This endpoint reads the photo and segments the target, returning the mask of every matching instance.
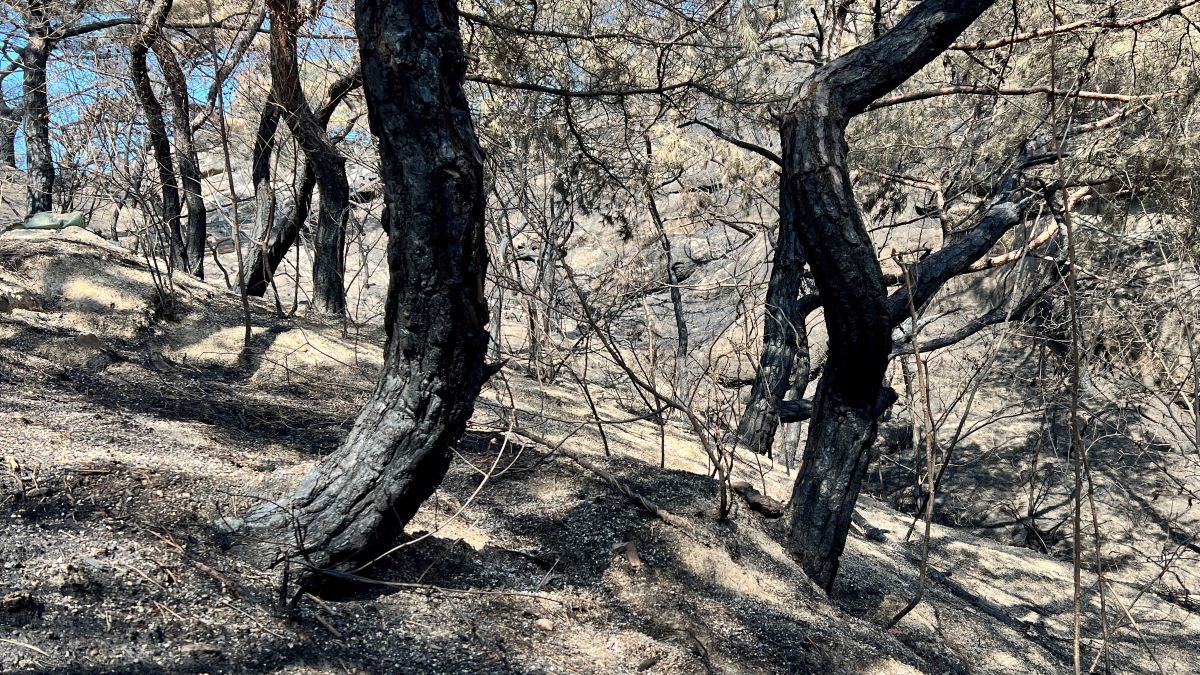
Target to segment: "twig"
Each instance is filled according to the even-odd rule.
[[[563,605],[569,605],[568,601],[541,594],[519,591],[476,589],[456,589],[443,587],[430,584],[385,581],[362,576],[356,574],[329,569],[317,569],[313,572],[334,578],[371,585],[404,590],[423,591],[429,593],[437,592],[450,594],[496,596],[509,596],[524,597],[557,603]]]
[[[652,514],[664,522],[680,529],[686,533],[698,539],[697,533],[690,522],[683,518],[667,511],[648,498],[634,491],[622,482],[613,474],[597,466],[577,452],[560,446],[557,452],[567,457],[585,469],[593,473],[605,483],[623,495],[636,505]],[[515,428],[512,432],[548,447],[554,445],[552,441],[525,429]]]
[[[0,642],[4,642],[25,648],[40,654],[50,659],[50,654],[34,646],[27,643],[7,638],[0,638]]]

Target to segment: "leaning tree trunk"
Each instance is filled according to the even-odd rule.
[[[202,194],[201,172],[191,124],[191,105],[186,78],[171,47],[163,39],[156,39],[151,46],[158,58],[173,105],[172,125],[180,179],[187,208],[187,222],[182,228],[183,258],[186,271],[199,278],[204,279],[203,269],[207,234],[207,211]]]
[[[28,210],[30,215],[53,209],[53,195],[55,172],[50,142],[49,125],[50,119],[47,86],[47,66],[52,45],[47,9],[43,0],[37,0],[29,3],[30,20],[28,28],[28,41],[21,51],[23,78],[24,126],[28,172]]]
[[[270,59],[273,95],[283,109],[287,124],[302,148],[320,186],[320,210],[314,236],[314,254],[312,306],[316,311],[331,314],[343,314],[347,308],[344,284],[345,224],[349,208],[349,189],[345,169],[345,158],[338,152],[310,108],[302,88],[298,63],[296,33],[304,21],[295,0],[269,0],[268,5],[271,12],[271,38]]]
[[[181,230],[181,207],[177,180],[173,165],[172,151],[164,117],[164,110],[153,90],[148,67],[148,56],[151,44],[156,40],[170,10],[173,0],[155,0],[134,37],[130,47],[131,78],[134,89],[146,119],[150,147],[157,167],[161,191],[157,209],[161,224],[166,230],[172,263],[176,268],[187,270],[185,247]]]
[[[775,252],[766,295],[762,351],[750,398],[738,425],[737,436],[748,449],[760,454],[771,455],[773,441],[779,422],[778,412],[780,403],[788,392],[793,367],[803,343],[807,360],[807,334],[805,324],[807,314],[815,308],[815,303],[807,302],[799,296],[806,263],[794,214],[788,210],[794,206],[781,194],[781,214]]]
[[[829,353],[812,405],[809,434],[801,469],[792,494],[789,545],[809,576],[831,591],[874,438],[879,398],[891,344],[886,287],[875,252],[853,194],[846,158],[845,128],[851,117],[863,111],[871,102],[902,83],[938,55],[991,4],[990,0],[925,0],[880,38],[818,69],[801,85],[784,118],[781,130],[783,157],[782,213],[794,217],[823,304],[829,336]]]
[[[290,559],[320,568],[335,567],[356,559],[390,540],[440,484],[449,465],[452,445],[461,437],[486,374],[484,360],[488,337],[486,328],[483,160],[462,86],[466,69],[455,4],[448,0],[357,0],[356,22],[371,130],[378,137],[385,203],[382,221],[387,232],[390,279],[386,308],[387,343],[382,377],[342,447],[309,474],[281,510],[267,505],[247,515],[247,525],[265,527],[289,547]]]

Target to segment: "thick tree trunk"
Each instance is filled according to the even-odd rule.
[[[28,209],[30,215],[40,212],[53,210],[53,195],[55,172],[50,142],[49,127],[50,119],[47,86],[47,67],[52,45],[47,9],[43,0],[29,2],[28,44],[21,50],[23,78],[24,126],[28,172]]]
[[[275,147],[275,135],[283,111],[270,97],[258,127],[254,149],[252,175],[255,188],[256,209],[253,242],[245,268],[247,292],[252,297],[262,297],[270,286],[275,270],[298,239],[302,225],[308,217],[313,193],[316,186],[316,176],[311,162],[306,161],[299,184],[295,190],[295,201],[288,207],[276,212],[277,200],[271,181],[271,157]],[[317,122],[324,132],[337,107],[351,92],[362,84],[361,71],[357,70],[332,83],[321,106],[316,113]]]
[[[379,141],[385,204],[383,222],[387,232],[390,279],[386,309],[387,340],[384,373],[343,446],[321,462],[285,504],[286,514],[267,506],[248,515],[247,523],[272,528],[289,547],[292,559],[327,569],[353,560],[391,540],[441,482],[450,462],[450,447],[460,438],[486,376],[487,310],[484,289],[485,266],[483,162],[462,84],[466,69],[455,4],[448,0],[358,0],[356,21],[371,128]]]
[[[818,69],[801,86],[784,117],[781,133],[783,156],[782,210],[795,215],[805,252],[823,303],[829,336],[829,355],[812,404],[812,416],[802,466],[792,495],[789,545],[809,576],[831,591],[876,432],[877,405],[891,345],[891,323],[885,285],[875,251],[855,201],[846,160],[845,128],[850,118],[883,94],[895,88],[938,55],[991,4],[990,0],[925,0],[880,38]]]
[[[805,324],[806,317],[817,305],[800,297],[805,261],[793,205],[783,197],[781,189],[779,230],[766,297],[762,352],[749,401],[738,425],[737,436],[746,447],[754,452],[770,456],[779,420],[778,409],[789,389],[793,367],[798,357],[807,361],[807,334]]]
[[[296,46],[296,32],[304,21],[295,0],[269,0],[268,5],[271,12],[271,44],[270,57],[273,95],[284,111],[287,124],[304,151],[320,188],[320,210],[314,236],[314,255],[312,307],[317,311],[332,314],[344,314],[346,307],[344,284],[345,224],[349,207],[349,189],[345,169],[345,159],[336,149],[310,108],[301,85]]]
[[[207,212],[202,193],[200,165],[191,126],[191,106],[186,77],[169,45],[163,39],[156,39],[152,46],[163,71],[165,81],[171,96],[174,110],[172,124],[179,175],[187,208],[187,219],[181,234],[184,250],[183,258],[186,271],[199,278],[204,279],[203,269],[207,234]]]
[[[161,190],[157,208],[161,224],[165,228],[172,262],[177,269],[188,270],[185,254],[186,248],[182,237],[181,224],[182,209],[179,197],[179,189],[173,163],[170,141],[164,119],[164,110],[153,90],[148,67],[148,58],[150,47],[157,38],[172,5],[172,0],[155,0],[148,11],[144,21],[133,38],[130,48],[131,77],[134,89],[146,119],[150,148],[156,164]]]

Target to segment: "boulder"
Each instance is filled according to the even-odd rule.
[[[70,227],[84,227],[86,219],[83,213],[78,211],[64,213],[42,212],[34,214],[25,220],[21,227],[25,229],[50,230],[58,230]]]

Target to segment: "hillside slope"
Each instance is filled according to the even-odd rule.
[[[684,431],[640,421],[610,427],[604,448],[577,393],[503,372],[490,383],[446,482],[415,520],[402,549],[361,573],[382,583],[301,598],[290,614],[277,607],[273,573],[252,568],[223,550],[213,519],[282,492],[345,434],[380,365],[381,331],[306,318],[279,319],[263,304],[253,304],[252,356],[241,358],[242,319],[237,297],[202,283],[175,277],[171,303],[145,260],[79,229],[55,233],[13,232],[0,237],[0,459],[0,671],[30,673],[262,672],[267,673],[421,672],[746,673],[1052,673],[1070,670],[1071,567],[1047,556],[935,525],[932,540],[932,576],[926,599],[893,630],[881,627],[916,589],[918,543],[903,543],[908,518],[866,498],[858,509],[869,528],[852,536],[833,598],[813,587],[778,543],[778,524],[741,507],[729,523],[715,520],[715,489],[702,452]],[[1200,657],[1200,618],[1189,604],[1122,581],[1119,572],[1110,580],[1135,621],[1112,626],[1107,655],[1113,672],[1193,672]],[[789,479],[781,468],[739,465],[738,476],[786,499]],[[670,523],[642,510],[588,466],[597,468],[674,515]],[[538,446],[506,432],[514,427],[562,446]],[[627,411],[607,409],[608,418],[630,417]]]

